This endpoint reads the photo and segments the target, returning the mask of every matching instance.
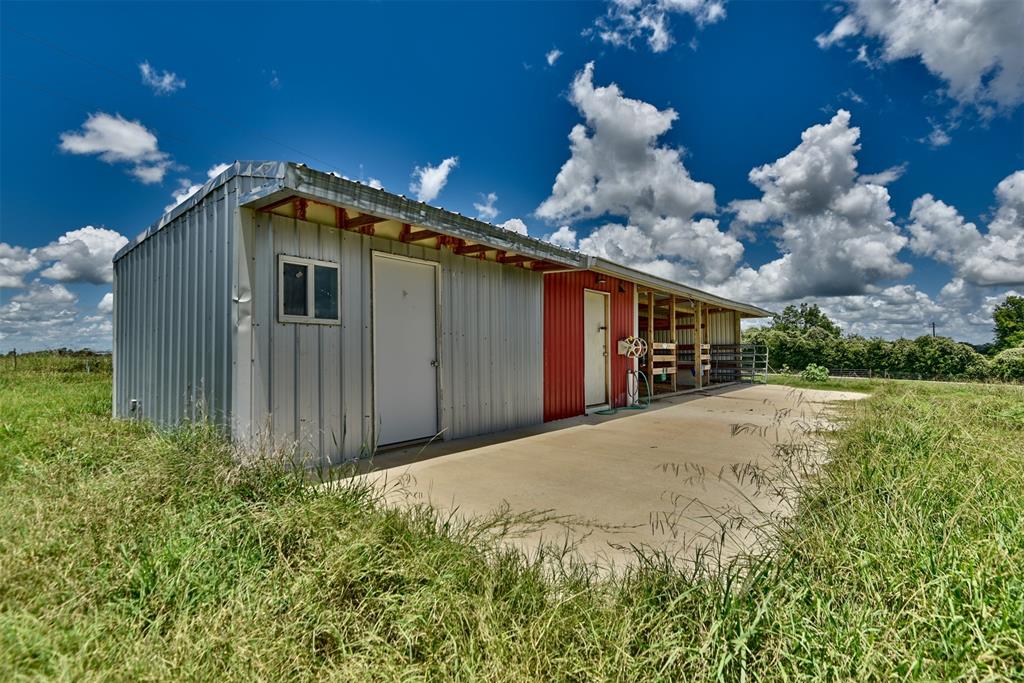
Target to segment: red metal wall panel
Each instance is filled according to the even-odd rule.
[[[630,282],[588,271],[545,274],[544,279],[544,420],[548,421],[579,415],[585,412],[584,382],[583,295],[585,288],[609,293],[610,323],[611,390],[610,401],[613,406],[626,405],[627,370],[631,367],[631,361],[617,353],[617,341],[634,334],[634,285]],[[601,283],[597,282],[599,277],[605,280]]]

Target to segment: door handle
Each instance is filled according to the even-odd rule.
[[[433,367],[438,368],[440,367],[440,362],[436,360],[432,360],[429,364]]]

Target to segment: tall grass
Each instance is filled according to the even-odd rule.
[[[0,375],[0,680],[43,678],[74,680],[198,679],[203,680],[724,680],[1019,679],[1024,673],[1024,392],[1019,388],[882,384],[873,398],[849,407],[825,470],[803,486],[796,515],[781,523],[773,552],[726,568],[716,575],[647,564],[620,578],[604,579],[578,566],[552,578],[543,564],[483,542],[478,528],[439,520],[426,509],[402,511],[381,507],[370,489],[348,486],[311,487],[275,461],[241,467],[215,431],[196,424],[168,433],[109,419],[109,376],[34,372]]]

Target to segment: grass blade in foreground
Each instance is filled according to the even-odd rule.
[[[797,515],[786,524],[775,556],[755,561],[750,571],[706,579],[651,569],[608,583],[579,570],[550,581],[539,566],[470,542],[475,530],[445,526],[423,511],[404,513],[380,508],[366,489],[322,492],[274,464],[238,469],[217,433],[200,425],[165,434],[109,419],[109,373],[43,372],[36,370],[0,375],[0,679],[220,679],[638,680],[949,679],[1015,679],[1024,675],[1024,394],[1020,387],[882,384],[872,399],[853,406],[824,474],[806,488]]]

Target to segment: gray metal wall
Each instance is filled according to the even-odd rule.
[[[121,256],[114,264],[114,416],[147,419],[161,425],[174,425],[186,418],[194,419],[202,410],[217,423],[227,424],[232,394],[232,336],[230,303],[235,267],[237,197],[251,189],[255,179],[242,176],[228,180]],[[141,408],[131,412],[131,400],[139,401]]]
[[[735,337],[735,322],[739,313],[735,311],[730,311],[716,311],[706,316],[706,323],[708,331],[708,343],[713,344],[737,344],[741,341]]]
[[[542,274],[385,239],[360,235],[313,223],[242,209],[236,308],[238,361],[234,401],[235,434],[240,440],[286,447],[295,444],[305,454],[317,454],[334,462],[359,456],[374,444],[371,268],[373,250],[441,262],[441,419],[445,438],[456,438],[537,423],[543,420],[542,365],[543,278]],[[277,318],[277,255],[281,253],[338,262],[341,276],[341,324],[337,326],[278,323]]]

